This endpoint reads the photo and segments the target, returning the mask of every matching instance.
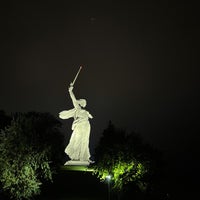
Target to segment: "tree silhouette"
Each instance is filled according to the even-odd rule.
[[[123,197],[125,200],[127,194],[131,191],[131,195],[139,193],[150,196],[156,183],[161,176],[161,170],[163,166],[162,153],[148,144],[144,144],[142,137],[134,132],[128,134],[123,130],[117,129],[110,121],[107,128],[104,131],[98,145],[95,150],[95,158],[96,162],[94,166],[94,172],[101,180],[105,180],[106,176],[111,175],[112,187],[118,194],[122,192],[124,193]]]
[[[6,126],[10,125],[12,118],[10,116],[6,115],[5,111],[4,110],[0,110],[0,130],[5,128]]]

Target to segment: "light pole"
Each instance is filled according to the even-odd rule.
[[[107,175],[106,178],[108,185],[108,200],[112,199],[111,198],[110,191],[110,185],[111,179],[111,175]]]

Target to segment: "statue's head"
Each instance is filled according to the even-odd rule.
[[[87,104],[86,100],[84,99],[80,99],[79,98],[78,103],[81,107],[85,107]]]

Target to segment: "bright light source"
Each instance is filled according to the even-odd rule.
[[[108,200],[110,200],[111,194],[110,195],[111,191],[110,184],[111,183],[110,179],[111,181],[111,175],[107,175],[106,178],[108,185]]]
[[[111,178],[111,175],[107,175],[106,178],[108,180],[112,179]]]

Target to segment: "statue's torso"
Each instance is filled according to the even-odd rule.
[[[83,109],[76,109],[74,117],[75,120],[79,118],[80,119],[84,119],[88,120],[89,116],[89,112]]]

